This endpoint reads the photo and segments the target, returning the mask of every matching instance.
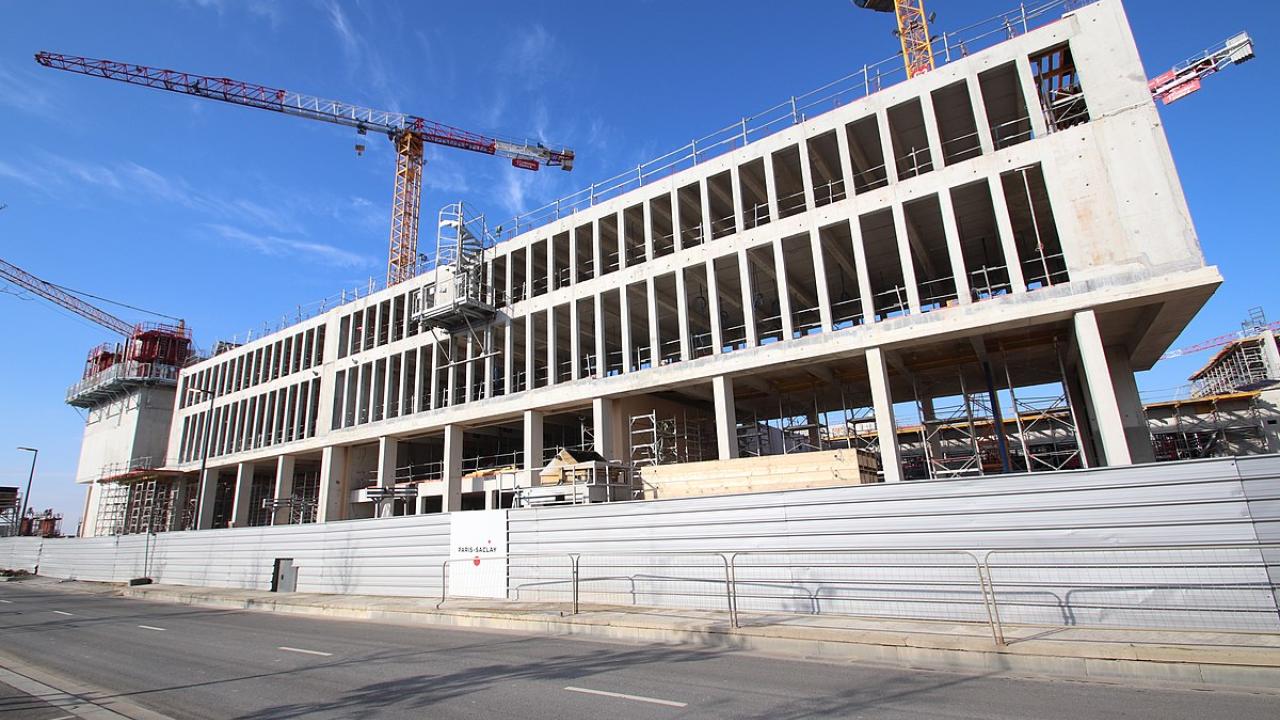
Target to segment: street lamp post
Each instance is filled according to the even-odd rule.
[[[213,406],[216,395],[212,390],[205,388],[189,388],[193,392],[205,394],[209,400],[209,405],[204,430],[201,455],[201,464],[197,479],[197,499],[195,516],[192,522],[193,529],[198,529],[204,503],[206,501],[203,484],[205,479],[209,449],[209,444],[212,433],[211,424],[213,420]]]
[[[38,455],[38,449],[27,447],[17,447],[18,450],[32,452],[32,458],[27,486],[22,501],[22,508],[19,515],[18,523],[20,529],[22,520],[25,516],[29,502],[29,495],[30,495],[36,462]]]

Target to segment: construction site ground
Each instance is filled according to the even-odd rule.
[[[1280,636],[1241,633],[1185,631],[1143,631],[1077,627],[1053,629],[1005,626],[1006,646],[996,645],[988,625],[824,616],[740,614],[740,627],[734,628],[726,612],[582,604],[575,615],[568,604],[451,599],[440,605],[440,598],[292,593],[152,584],[132,587],[106,583],[33,579],[35,583],[56,585],[60,590],[97,593],[194,606],[296,614],[419,626],[440,626],[715,649],[732,649],[836,663],[866,663],[923,669],[1145,685],[1236,689],[1280,694]]]

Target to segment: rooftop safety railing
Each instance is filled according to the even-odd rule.
[[[124,361],[113,365],[71,386],[66,392],[66,401],[70,402],[95,391],[104,391],[113,383],[126,381],[149,382],[176,382],[179,370],[177,366],[155,363],[142,363],[135,361]]]
[[[906,77],[900,53],[896,53],[810,91],[796,95],[620,173],[492,226],[491,241],[507,240],[742,147],[787,128],[870,95]],[[936,63],[945,64],[1014,37],[1094,0],[1048,0],[1037,3],[1025,3],[952,31],[942,33],[933,43]],[[367,284],[346,289],[315,302],[297,305],[293,311],[248,332],[243,342],[275,332],[346,303],[374,293],[386,287],[383,281],[371,277]],[[1029,138],[1030,129],[1026,119],[1018,121],[1028,127],[1017,130],[997,129],[1000,147]]]

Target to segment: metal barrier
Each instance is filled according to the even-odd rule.
[[[1280,636],[1280,543],[1227,545],[960,550],[954,549],[524,554],[442,562],[440,608],[449,597],[492,597],[450,588],[450,566],[462,563],[491,568],[469,581],[496,587],[501,579],[508,601],[564,603],[574,615],[580,613],[584,604],[725,612],[732,627],[779,624],[795,618],[820,616],[960,624],[984,627],[999,647],[1007,645],[1007,628],[1088,628],[1128,631],[1217,631],[1240,636]]]

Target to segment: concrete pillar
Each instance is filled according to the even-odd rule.
[[[594,398],[592,403],[593,421],[594,451],[608,460],[617,460],[614,437],[616,424],[616,410],[615,401],[609,398]]]
[[[794,330],[787,270],[781,235],[775,236],[771,244],[774,257],[775,278],[778,298],[782,340],[791,340],[794,335]],[[822,284],[825,279],[821,278],[816,280],[816,284]]]
[[[484,350],[482,392],[485,399],[494,397],[495,354],[494,341],[495,329],[492,325],[485,328],[483,335],[483,349]]]
[[[1154,449],[1151,441],[1150,430],[1143,404],[1140,397],[1127,349],[1122,347],[1107,347],[1106,352],[1107,365],[1110,371],[1111,384],[1115,392],[1129,454],[1133,463],[1155,463]]]
[[[1133,463],[1125,430],[1125,422],[1120,410],[1106,351],[1103,344],[1094,311],[1086,310],[1075,314],[1074,319],[1076,342],[1087,386],[1086,390],[1090,397],[1101,441],[1105,464],[1111,466],[1128,465]]]
[[[712,353],[716,355],[723,353],[724,339],[717,279],[714,259],[709,259],[704,263],[707,277],[707,292],[712,348]]]
[[[1006,198],[1004,194],[1002,182],[999,175],[994,175],[989,178],[989,185],[1000,243],[1004,255],[1011,286],[1011,291],[1017,293],[1026,292],[1026,284],[1013,230]]]
[[[685,278],[685,271],[684,267],[677,267],[675,273],[675,282],[680,360],[687,361],[693,359],[688,318],[688,308]]]
[[[949,189],[942,189],[938,195],[946,243],[957,294],[959,304],[969,304],[972,300],[972,294],[970,289],[968,272],[964,263],[963,252],[957,223],[955,217],[951,195]]]
[[[202,477],[198,477],[198,489],[197,516],[195,522],[195,529],[212,529],[217,484],[219,473],[217,469],[206,469]]]
[[[514,324],[509,316],[504,320],[504,340],[503,371],[504,375],[503,384],[503,394],[511,394],[515,392],[514,362]]]
[[[234,527],[248,527],[251,510],[250,506],[254,473],[254,463],[238,463],[232,515]]]
[[[387,436],[378,437],[377,485],[382,488],[393,488],[395,484],[395,474],[398,456],[398,439]],[[391,498],[378,502],[378,510],[375,516],[382,517],[392,514],[394,507],[394,502]]]
[[[602,293],[598,293],[593,297],[594,343],[595,362],[593,377],[602,378],[606,376],[606,340],[607,326],[604,313],[604,298]]]
[[[734,397],[733,380],[726,376],[717,376],[712,378],[715,412],[715,423],[718,451],[718,459],[723,460],[734,459],[738,457],[738,443],[736,409]]]
[[[990,127],[990,122],[986,110],[977,74],[966,75],[966,83],[976,125],[980,147],[983,155],[988,155],[995,151]]]
[[[645,257],[650,261],[654,259],[655,255],[654,240],[652,224],[651,202],[647,200],[642,203],[642,212],[643,234],[645,250]]]
[[[462,427],[455,424],[447,424],[444,429],[443,472],[444,489],[442,501],[442,512],[461,511],[461,493],[463,446],[464,436]]]
[[[274,498],[278,500],[290,498],[293,492],[293,485],[295,466],[295,458],[290,455],[282,455],[277,459],[276,476],[276,481],[274,493]],[[289,524],[290,510],[287,506],[275,510],[272,520],[272,524]]]
[[[758,330],[756,322],[755,309],[752,302],[755,289],[752,285],[751,279],[752,275],[747,254],[747,249],[743,248],[737,252],[740,277],[740,283],[742,299],[746,341],[747,347],[755,347],[759,345]]]
[[[542,468],[542,454],[544,445],[543,428],[543,414],[535,410],[526,410],[523,415],[523,443],[524,469],[536,472]]]
[[[816,201],[808,138],[802,137],[798,142],[803,190],[805,199],[805,207],[810,210],[816,208]],[[842,131],[843,127],[837,127],[837,134]]]
[[[891,130],[886,110],[880,110],[876,114],[881,143],[882,153],[884,157],[884,164],[888,183],[892,184],[898,182],[898,175],[896,165],[896,152],[892,140]]]
[[[439,395],[439,375],[440,341],[438,336],[433,336],[433,341],[430,346],[431,357],[430,368],[431,375],[430,380],[430,395],[428,405],[430,409],[435,410],[440,408]]]
[[[558,365],[559,355],[557,346],[558,336],[558,331],[554,306],[549,306],[545,312],[547,324],[547,386],[555,385],[558,381]]]
[[[857,281],[862,308],[864,325],[876,322],[876,309],[867,260],[866,250],[861,231],[861,225],[858,217],[852,217],[849,222],[857,276]]]
[[[823,333],[832,331],[834,325],[832,308],[826,276],[825,261],[823,254],[819,229],[815,226],[809,230],[810,240],[810,248],[816,281],[816,288],[820,321]]]
[[[322,450],[319,489],[316,518],[318,522],[323,522],[342,519],[342,509],[347,501],[343,494],[344,486],[343,480],[346,474],[348,448],[341,446],[326,446]]]
[[[769,152],[764,154],[764,163],[766,194],[766,198],[770,221],[775,222],[780,218],[779,203],[774,164],[773,153]]]
[[[570,285],[579,283],[578,262],[578,229],[575,227],[571,227],[568,234],[569,236],[568,244],[569,248],[568,257],[569,281]]]
[[[1015,64],[1033,132],[1033,137],[1038,138],[1044,137],[1048,134],[1047,123],[1040,102],[1036,84],[1031,70],[1029,58],[1024,54],[1015,58]]]
[[[908,228],[905,217],[905,210],[903,204],[896,201],[892,206],[892,214],[900,262],[910,313],[915,316],[921,313],[921,302],[916,274],[913,262]]]
[[[627,373],[634,370],[633,361],[633,348],[629,293],[627,284],[621,284],[619,291],[619,315],[621,338],[621,348],[623,355],[622,372]]]
[[[889,384],[888,367],[881,348],[871,348],[866,351],[866,356],[881,458],[881,463],[885,482],[899,482],[903,479],[892,396]]]
[[[735,233],[741,233],[744,227],[742,201],[743,202],[740,174],[740,168],[735,166],[730,170],[733,207],[735,226]]]
[[[674,252],[684,249],[680,220],[681,214],[678,189],[673,183],[673,188],[670,193],[669,199],[671,210],[671,222]]]
[[[577,298],[569,302],[569,331],[571,365],[570,376],[571,380],[579,380],[582,376],[581,370],[582,362],[581,333]]]
[[[936,113],[932,99],[932,92],[923,92],[920,96],[922,115],[924,125],[929,146],[932,168],[936,170],[945,167],[945,159],[938,127]]]
[[[603,241],[600,229],[600,218],[592,219],[591,229],[592,245],[591,250],[593,273],[593,277],[600,277],[603,273]]]
[[[840,163],[840,171],[846,198],[852,198],[855,194],[855,183],[847,128],[842,125],[836,129],[836,137]]]
[[[525,359],[526,389],[533,389],[537,386],[535,382],[536,372],[536,360],[535,355],[536,341],[535,334],[536,324],[535,320],[537,313],[531,312],[525,316],[525,331],[524,335],[525,345]]]
[[[709,183],[707,178],[703,178],[699,180],[699,184],[701,203],[701,237],[703,243],[708,243],[712,240]]]
[[[657,296],[654,277],[651,275],[646,278],[645,286],[647,309],[650,351],[650,367],[656,368],[661,366],[663,353],[661,338]]]

